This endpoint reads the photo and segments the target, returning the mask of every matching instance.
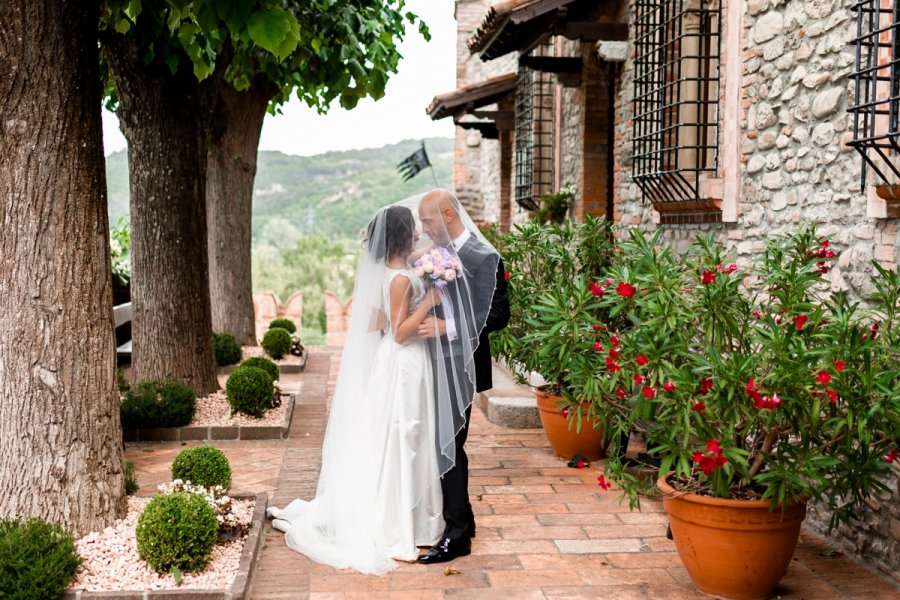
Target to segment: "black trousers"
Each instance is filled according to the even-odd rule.
[[[455,448],[456,454],[454,467],[444,474],[441,483],[443,498],[443,516],[446,524],[444,536],[452,539],[469,538],[469,531],[474,528],[475,520],[468,493],[468,459],[464,447],[468,433],[471,410],[471,404],[465,412],[466,422],[455,438]]]

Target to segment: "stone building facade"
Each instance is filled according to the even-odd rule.
[[[502,230],[529,216],[520,201],[523,170],[550,169],[549,189],[535,187],[534,197],[569,187],[575,194],[570,216],[605,215],[625,228],[662,229],[664,238],[676,248],[686,248],[699,231],[714,233],[743,267],[761,254],[765,239],[811,222],[830,239],[839,256],[827,275],[830,288],[863,299],[871,290],[872,260],[895,270],[900,256],[900,177],[876,160],[864,170],[860,148],[892,126],[887,117],[858,121],[859,107],[872,107],[891,93],[860,76],[855,39],[865,36],[889,49],[900,32],[884,14],[865,24],[873,9],[891,9],[893,0],[628,0],[597,2],[578,0],[456,0],[458,93],[501,74],[517,74],[516,88],[495,104],[484,105],[463,93],[445,113],[428,108],[433,117],[452,115],[457,122],[455,186],[459,195],[480,221],[500,223]],[[831,538],[848,552],[864,556],[889,575],[900,579],[900,473],[897,469],[892,491],[871,499],[858,527],[839,529]],[[522,95],[524,64],[550,77],[549,92],[541,96],[540,106],[549,110],[550,143],[542,162],[521,152]],[[680,83],[646,93],[663,64],[679,63]],[[649,36],[647,27],[663,10],[678,29]],[[891,53],[882,49],[872,60],[886,73]],[[822,530],[827,522],[813,507],[808,523]],[[539,145],[538,120],[530,115],[534,149]],[[494,126],[465,124],[471,118],[495,118]],[[666,49],[667,55],[648,48],[648,39]],[[646,99],[663,102],[648,113]],[[658,127],[649,114],[674,127]],[[666,102],[666,94],[674,93],[680,101]],[[693,155],[686,147],[707,148]],[[497,134],[495,139],[481,135],[489,130]]]

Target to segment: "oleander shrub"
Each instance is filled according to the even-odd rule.
[[[122,400],[121,410],[122,427],[178,427],[188,425],[192,420],[196,407],[196,396],[191,388],[179,382],[147,380],[131,387]]]
[[[124,476],[125,478],[125,491],[126,495],[134,495],[139,488],[135,475],[135,466],[133,461],[129,460],[125,462]]]
[[[265,371],[269,374],[273,382],[278,381],[280,376],[279,367],[272,361],[264,357],[252,357],[244,360],[240,363],[240,367],[249,366],[263,369]]]
[[[251,366],[242,366],[231,373],[226,383],[226,397],[234,412],[238,412],[255,417],[262,417],[267,410],[273,406],[275,391],[272,379],[266,371],[260,368]]]
[[[226,333],[214,333],[214,349],[216,364],[221,367],[231,365],[240,362],[242,355],[241,347],[237,342],[233,335]]]
[[[287,330],[280,328],[274,328],[268,330],[264,335],[261,344],[264,351],[270,356],[275,359],[279,359],[289,353],[291,348],[291,334]]]
[[[218,485],[227,491],[231,486],[232,471],[226,455],[220,450],[212,446],[205,445],[186,449],[179,453],[173,462],[171,470],[173,480],[178,479],[209,488]]]
[[[152,569],[159,573],[168,573],[174,568],[187,572],[202,571],[208,562],[217,538],[217,521],[215,511],[205,497],[191,493],[181,492],[156,496],[139,515],[135,533],[140,557],[147,562]]]
[[[295,323],[291,320],[286,318],[276,318],[270,322],[268,329],[280,328],[287,330],[291,334],[296,333],[296,327]]]
[[[24,521],[0,519],[0,598],[20,600],[40,600],[58,598],[72,581],[82,561],[76,551],[73,538],[61,526],[36,519]]]

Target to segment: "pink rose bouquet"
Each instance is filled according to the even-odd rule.
[[[458,258],[451,254],[445,247],[434,247],[428,251],[414,262],[415,271],[416,275],[424,280],[427,286],[442,288],[462,275],[462,265]]]

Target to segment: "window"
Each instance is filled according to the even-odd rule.
[[[636,0],[634,17],[635,29],[634,131],[633,140],[633,178],[641,188],[645,199],[649,199],[666,221],[666,214],[694,212],[697,220],[710,221],[722,220],[718,203],[708,201],[701,181],[718,177],[718,114],[719,92],[720,8],[718,0]]]
[[[517,81],[515,107],[515,184],[514,199],[523,208],[530,211],[538,210],[540,196],[552,192],[554,175],[553,162],[554,135],[553,126],[553,85],[552,74],[520,66]],[[532,53],[538,55],[548,52],[551,46],[545,44],[535,49]]]

